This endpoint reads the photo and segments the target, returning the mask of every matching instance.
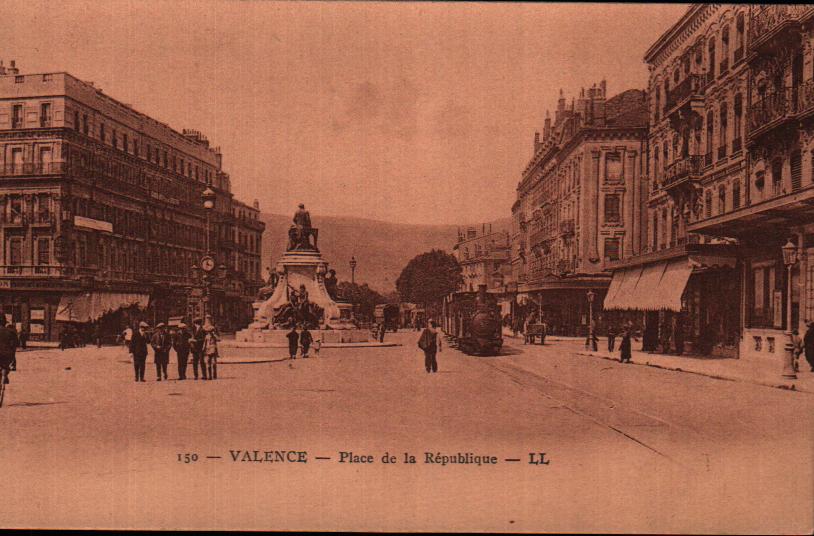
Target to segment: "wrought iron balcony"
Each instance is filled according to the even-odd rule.
[[[44,175],[48,175],[61,174],[65,172],[66,166],[64,162],[48,162],[44,163],[8,163],[0,167],[0,176],[6,177],[17,176]]]
[[[666,105],[667,115],[670,115],[695,98],[702,97],[704,88],[706,84],[705,77],[699,74],[691,74],[681,81],[671,90],[667,93],[666,100]]]
[[[694,155],[686,157],[671,164],[665,170],[664,179],[662,185],[665,189],[673,188],[690,181],[700,179],[703,157],[699,155]]]
[[[749,35],[751,48],[756,52],[762,52],[771,47],[775,44],[786,40],[782,37],[784,29],[799,29],[799,24],[811,15],[813,6],[809,4],[789,4],[763,5],[754,10],[750,23]]]
[[[778,126],[787,120],[793,118],[796,113],[797,106],[794,98],[797,93],[796,88],[788,87],[768,94],[764,97],[753,104],[748,113],[749,135],[753,139]]]
[[[802,115],[814,112],[814,80],[810,80],[799,86],[797,93],[797,112]]]

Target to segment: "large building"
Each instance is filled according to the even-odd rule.
[[[476,291],[481,284],[486,285],[487,289],[497,293],[503,291],[504,285],[510,274],[509,253],[509,234],[504,231],[492,231],[492,224],[483,224],[480,230],[475,227],[469,227],[464,230],[459,230],[457,243],[453,246],[453,253],[462,268],[462,291]]]
[[[22,75],[14,65],[0,69],[0,240],[3,246],[3,261],[0,270],[0,304],[7,319],[30,331],[32,338],[55,340],[67,324],[102,319],[104,329],[117,330],[122,326],[122,311],[154,321],[165,321],[172,316],[197,316],[203,312],[203,302],[227,330],[250,320],[252,301],[260,282],[260,243],[264,226],[258,219],[258,205],[248,206],[233,199],[229,175],[223,171],[221,153],[197,130],[180,132],[106,95],[98,87],[62,72]],[[209,292],[204,296],[198,265],[208,246],[214,254],[216,268]],[[214,197],[214,208],[206,210],[201,197],[207,188]]]
[[[740,5],[692,5],[681,19],[652,45],[644,56],[649,68],[650,121],[648,170],[651,183],[646,204],[648,224],[643,255],[615,264],[614,282],[604,305],[606,309],[624,309],[643,312],[644,348],[650,350],[709,353],[725,356],[737,355],[740,328],[739,281],[737,251],[730,239],[692,232],[695,222],[711,215],[735,210],[743,204],[747,187],[746,118],[749,76],[746,36],[749,7]]]
[[[512,277],[517,286],[519,305],[528,304],[542,314],[553,333],[566,335],[585,334],[589,324],[588,291],[593,291],[597,305],[601,304],[611,279],[607,264],[639,254],[643,245],[640,239],[645,223],[642,201],[647,194],[647,182],[642,180],[647,131],[646,93],[640,90],[627,90],[611,98],[606,98],[606,82],[602,82],[587,90],[582,90],[578,99],[567,105],[561,90],[553,123],[547,116],[542,136],[535,134],[533,155],[522,175],[513,209],[511,256]]]

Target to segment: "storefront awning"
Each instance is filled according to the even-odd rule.
[[[145,294],[131,293],[92,292],[79,294],[63,295],[60,300],[56,315],[56,321],[73,322],[85,322],[94,321],[106,313],[135,305],[145,309],[149,303],[149,295]]]
[[[669,310],[677,312],[681,310],[681,298],[692,271],[692,267],[686,258],[660,262],[642,266],[632,267],[615,271],[603,305],[605,310],[621,309],[651,311],[660,310]]]

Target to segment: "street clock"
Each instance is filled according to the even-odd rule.
[[[211,272],[215,267],[215,260],[210,256],[206,256],[201,259],[201,268],[206,272]]]

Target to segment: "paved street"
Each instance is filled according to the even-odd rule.
[[[95,527],[175,528],[444,530],[648,531],[810,532],[812,525],[812,460],[814,395],[577,355],[578,345],[564,341],[529,348],[512,341],[500,358],[469,357],[449,348],[439,355],[440,373],[428,376],[415,344],[415,332],[387,336],[403,346],[383,348],[325,349],[319,359],[222,365],[218,382],[156,382],[150,358],[146,383],[136,383],[123,347],[22,352],[0,416],[0,467],[6,490],[1,523],[5,527],[84,527],[93,522]],[[307,451],[307,463],[232,461],[237,451]],[[496,456],[497,465],[425,463],[427,453],[453,455]],[[339,462],[342,451],[373,458],[373,464]],[[544,453],[547,465],[530,465],[530,453]],[[270,349],[268,359],[282,359],[285,349]],[[198,454],[198,462],[183,463],[184,453]],[[396,456],[396,464],[382,464],[385,452]],[[417,464],[403,464],[405,451],[415,456]],[[258,354],[258,349],[230,350]]]

